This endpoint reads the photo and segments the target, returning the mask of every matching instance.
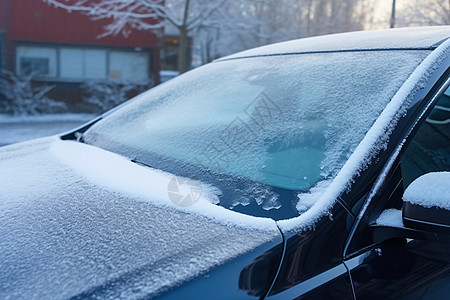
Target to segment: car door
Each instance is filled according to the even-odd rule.
[[[397,157],[393,159],[385,174],[379,177],[380,187],[372,189],[372,197],[365,205],[364,212],[359,215],[359,219],[344,251],[344,259],[351,276],[356,299],[447,299],[450,295],[450,243],[441,241],[428,241],[417,239],[401,237],[395,238],[390,237],[381,238],[376,236],[373,225],[380,222],[379,216],[383,210],[390,209],[393,214],[397,216],[397,221],[401,220],[401,208],[403,191],[410,185],[413,180],[426,173],[440,171],[450,171],[450,87],[445,93],[441,93],[449,83],[448,74],[444,83],[434,89],[434,95],[429,95],[431,106],[425,106],[423,110],[424,114],[416,124]]]

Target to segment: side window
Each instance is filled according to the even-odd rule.
[[[446,171],[450,170],[450,88],[445,92],[441,97],[425,121],[421,126],[411,141],[401,159],[401,166],[403,178],[403,186],[405,190],[413,180],[426,173],[440,171]]]

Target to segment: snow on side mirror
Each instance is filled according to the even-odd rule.
[[[428,173],[418,178],[410,184],[403,196],[403,201],[402,216],[403,222],[406,227],[430,232],[434,232],[446,234],[450,234],[450,172],[435,172]]]

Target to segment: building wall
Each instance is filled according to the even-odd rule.
[[[5,25],[6,21],[5,14],[4,6],[6,5],[5,2],[7,0],[0,0],[0,69],[4,67],[5,63],[6,63],[5,58],[6,49],[5,48]]]
[[[8,17],[8,30],[10,35],[16,40],[20,40],[44,42],[56,42],[72,44],[89,45],[121,46],[126,47],[153,47],[158,46],[159,39],[153,34],[143,31],[134,31],[127,37],[121,34],[113,36],[98,38],[104,31],[104,26],[108,24],[108,20],[93,21],[86,15],[80,12],[68,12],[60,8],[56,8],[45,3],[41,0],[2,0],[9,2]]]
[[[56,92],[52,92],[55,97],[64,99],[70,102],[80,102],[81,94],[79,87],[81,83],[87,80],[115,79],[122,80],[144,80],[149,79],[157,83],[159,79],[160,61],[160,49],[162,45],[162,38],[151,32],[145,31],[132,30],[128,36],[121,34],[113,36],[99,37],[110,20],[103,20],[93,21],[86,15],[80,12],[69,12],[63,9],[50,6],[42,0],[0,0],[0,66],[20,74],[32,72],[38,82],[49,82],[57,84]]]
[[[0,30],[2,30],[4,26],[4,11],[3,6],[5,5],[4,0],[0,0]]]

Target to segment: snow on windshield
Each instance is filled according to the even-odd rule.
[[[130,158],[142,161],[150,166],[190,177],[198,174],[196,178],[221,188],[221,175],[249,182],[249,186],[236,189],[240,193],[222,196],[232,200],[224,205],[232,208],[255,200],[263,209],[276,210],[284,203],[295,208],[298,198],[280,200],[273,188],[297,190],[307,194],[318,182],[334,178],[364,136],[367,131],[406,78],[429,52],[425,51],[381,51],[377,52],[353,52],[263,57],[214,63],[193,71],[149,92],[139,96],[136,100],[94,125],[84,136],[85,142],[120,153]],[[266,190],[249,188],[261,182]],[[236,180],[226,183],[235,184]]]
[[[383,112],[370,129],[325,192],[318,196],[316,201],[308,211],[298,217],[287,220],[277,221],[279,227],[284,231],[298,231],[311,226],[321,217],[327,215],[338,197],[347,189],[349,188],[360,171],[367,167],[371,160],[381,149],[385,148],[389,140],[390,134],[395,127],[399,119],[404,115],[416,92],[424,87],[434,72],[450,54],[450,40],[447,40],[429,55],[410,76],[386,107]],[[400,152],[400,147],[393,154],[386,167],[378,179],[368,199],[372,198],[377,191],[390,167]],[[369,202],[367,201],[361,211],[364,212]]]
[[[70,167],[84,177],[88,179],[92,182],[104,188],[124,194],[129,195],[143,199],[149,199],[154,204],[171,207],[191,213],[195,213],[215,220],[226,225],[231,224],[235,226],[240,226],[262,230],[268,229],[273,225],[273,221],[267,219],[248,216],[229,211],[219,206],[214,205],[217,201],[220,191],[216,188],[198,181],[198,185],[201,192],[198,198],[190,205],[183,206],[172,202],[168,194],[170,181],[174,178],[174,175],[158,170],[147,168],[134,164],[127,159],[115,154],[90,146],[70,141],[56,142],[51,145],[50,152],[61,162]]]
[[[442,209],[450,210],[450,172],[431,172],[433,173],[428,173],[418,178],[409,185],[404,194],[403,200],[410,203],[420,205],[428,208],[433,207],[444,208]]]

